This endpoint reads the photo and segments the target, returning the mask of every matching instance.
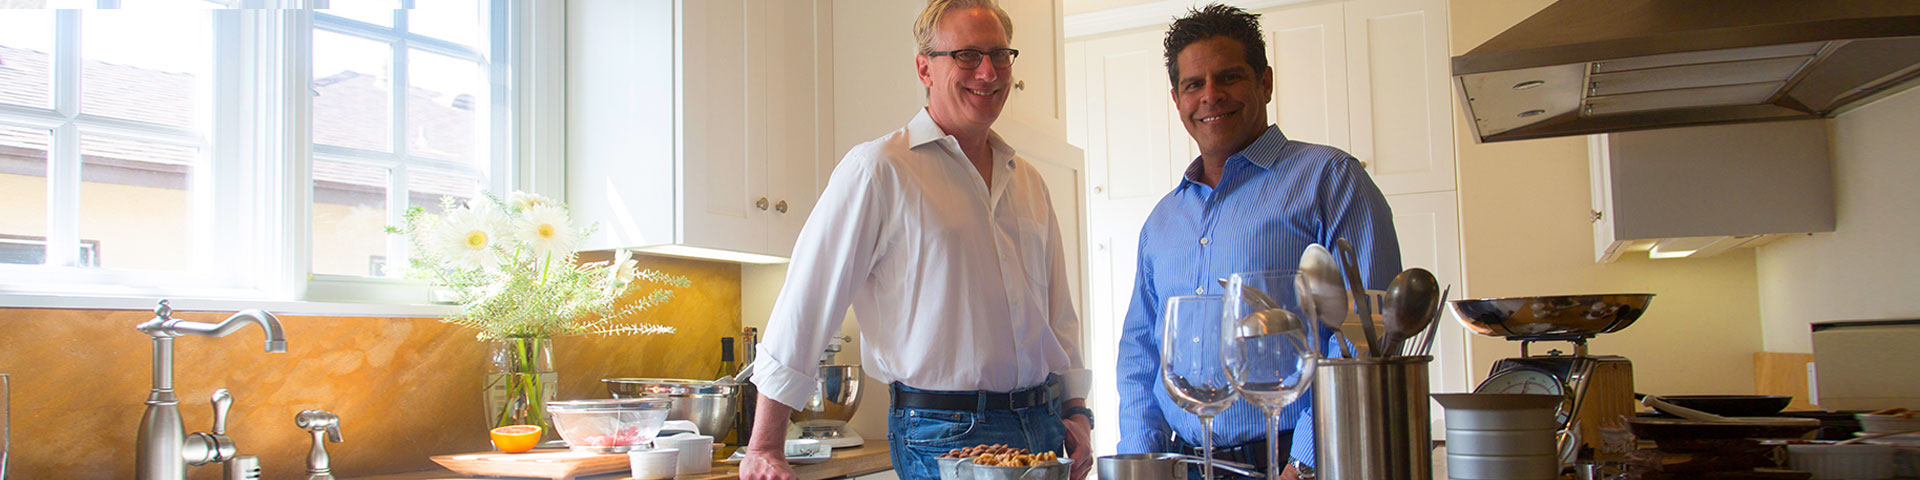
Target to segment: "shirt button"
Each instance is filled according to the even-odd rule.
[[[1202,287],[1196,287],[1195,292],[1196,295],[1200,295],[1204,294],[1204,286],[1200,286]]]
[[[1201,237],[1199,240],[1199,244],[1204,246],[1209,244],[1209,238],[1205,237]]]

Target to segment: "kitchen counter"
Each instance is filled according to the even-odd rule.
[[[800,480],[815,480],[860,475],[892,469],[888,447],[884,442],[857,447],[834,449],[830,459],[821,463],[806,465],[793,465],[796,474]],[[441,469],[424,471],[353,478],[357,480],[476,480],[498,478],[521,478],[517,477],[480,477],[468,476]],[[712,472],[706,474],[678,476],[675,480],[720,480],[737,478],[738,465],[715,461]],[[583,480],[617,480],[631,478],[627,472],[579,478]]]

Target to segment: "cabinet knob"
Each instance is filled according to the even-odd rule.
[[[754,205],[760,210],[764,211],[769,208],[769,201],[766,197],[762,197],[757,200]]]
[[[1596,210],[1590,210],[1590,222],[1597,222],[1603,219],[1603,212]]]
[[[1092,191],[1097,194],[1101,194],[1103,191],[1103,187],[1099,186],[1095,186]]]
[[[1024,80],[1018,80],[1014,85],[1014,89],[1024,91]]]
[[[788,204],[783,200],[778,202],[774,205],[774,209],[778,212],[783,214],[788,211]]]

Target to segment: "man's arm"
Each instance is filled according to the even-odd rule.
[[[1124,319],[1119,341],[1116,382],[1120,399],[1116,423],[1120,431],[1119,453],[1143,453],[1172,451],[1167,443],[1172,431],[1155,399],[1154,390],[1160,388],[1159,350],[1153,330],[1157,324],[1158,300],[1153,291],[1152,274],[1145,249],[1149,241],[1144,227],[1139,239],[1140,248],[1135,275],[1135,286],[1129,308]]]
[[[1357,161],[1349,156],[1330,162],[1324,175],[1322,198],[1328,237],[1321,239],[1329,246],[1334,238],[1346,238],[1354,245],[1366,288],[1384,290],[1393,277],[1401,271],[1402,265],[1398,242],[1389,205],[1381,192]]]
[[[795,478],[795,473],[785,459],[784,450],[787,420],[793,409],[765,396],[759,396],[754,418],[767,420],[754,423],[746,453],[741,462],[740,479],[745,480],[787,480]]]
[[[1082,323],[1073,306],[1068,276],[1065,265],[1064,245],[1057,216],[1051,209],[1047,209],[1049,239],[1047,251],[1050,266],[1048,283],[1049,287],[1048,319],[1050,328],[1068,358],[1068,370],[1058,372],[1067,398],[1062,404],[1062,408],[1085,407],[1085,399],[1091,387],[1091,371],[1085,367],[1084,350],[1081,344]],[[1070,470],[1071,480],[1083,480],[1091,471],[1094,463],[1091,451],[1091,419],[1081,416],[1071,416],[1061,419],[1066,432],[1065,447],[1069,458],[1073,459]],[[1042,184],[1042,205],[1052,205],[1045,189]]]

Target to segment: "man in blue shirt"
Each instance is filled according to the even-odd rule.
[[[1165,39],[1165,55],[1174,98],[1185,127],[1203,153],[1189,165],[1181,182],[1157,204],[1141,229],[1134,294],[1121,333],[1118,363],[1120,453],[1192,452],[1202,445],[1198,417],[1181,409],[1161,386],[1159,347],[1165,301],[1172,296],[1223,293],[1215,280],[1239,272],[1298,268],[1299,256],[1309,244],[1333,245],[1338,237],[1354,243],[1367,288],[1380,289],[1400,270],[1400,257],[1388,203],[1354,157],[1335,148],[1290,140],[1266,119],[1266,104],[1271,100],[1273,81],[1256,15],[1216,3],[1174,21]],[[1265,466],[1267,454],[1264,413],[1243,399],[1213,419],[1212,433],[1217,457]],[[1301,478],[1315,463],[1312,396],[1308,395],[1281,411],[1280,451],[1291,454],[1282,479]]]

